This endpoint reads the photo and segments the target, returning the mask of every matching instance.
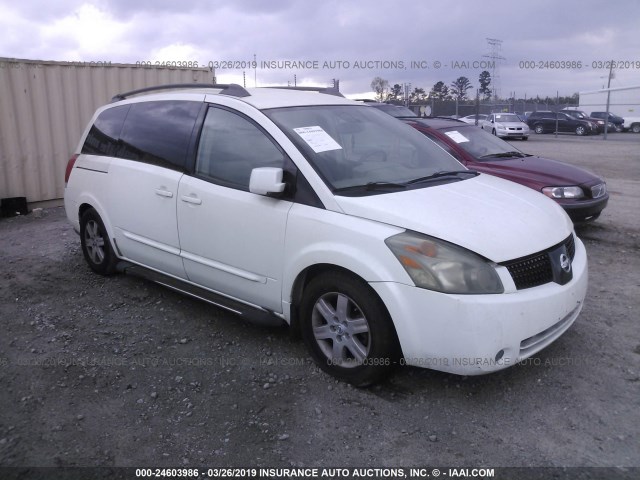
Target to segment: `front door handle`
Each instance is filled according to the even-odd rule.
[[[193,196],[188,196],[184,195],[180,197],[182,201],[196,205],[200,205],[202,202],[202,200],[198,198]]]

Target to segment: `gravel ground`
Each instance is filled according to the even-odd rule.
[[[541,136],[513,144],[529,153],[542,154],[587,167],[606,177],[611,194],[610,204],[597,222],[579,229],[590,256],[590,284],[585,309],[573,327],[558,341],[522,365],[483,377],[463,377],[415,368],[400,368],[388,382],[363,391],[336,381],[319,371],[310,361],[300,340],[291,338],[287,329],[267,329],[246,324],[228,313],[134,277],[120,275],[104,278],[91,273],[83,261],[78,237],[67,223],[62,208],[47,209],[42,219],[29,215],[0,221],[0,466],[253,466],[414,466],[418,465],[481,466],[640,466],[640,341],[637,312],[640,305],[640,249],[638,215],[640,204],[640,136],[628,135],[609,139]]]

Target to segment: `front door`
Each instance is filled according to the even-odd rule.
[[[182,177],[178,188],[177,213],[181,252],[186,272],[189,280],[223,294],[278,312],[282,311],[281,296],[283,255],[287,218],[292,202],[249,193],[249,180],[252,168],[261,167],[284,167],[286,155],[257,124],[243,115],[223,107],[210,107],[204,123],[198,149],[194,175]]]

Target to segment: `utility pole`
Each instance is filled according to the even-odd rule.
[[[607,140],[608,130],[609,119],[610,97],[610,85],[613,72],[613,59],[610,65],[610,69],[608,78],[607,89],[606,115],[605,122],[605,128],[604,133],[603,140]]]

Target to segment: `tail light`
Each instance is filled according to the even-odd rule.
[[[67,185],[70,175],[78,156],[77,154],[74,154],[68,161],[65,172],[65,186]]]

